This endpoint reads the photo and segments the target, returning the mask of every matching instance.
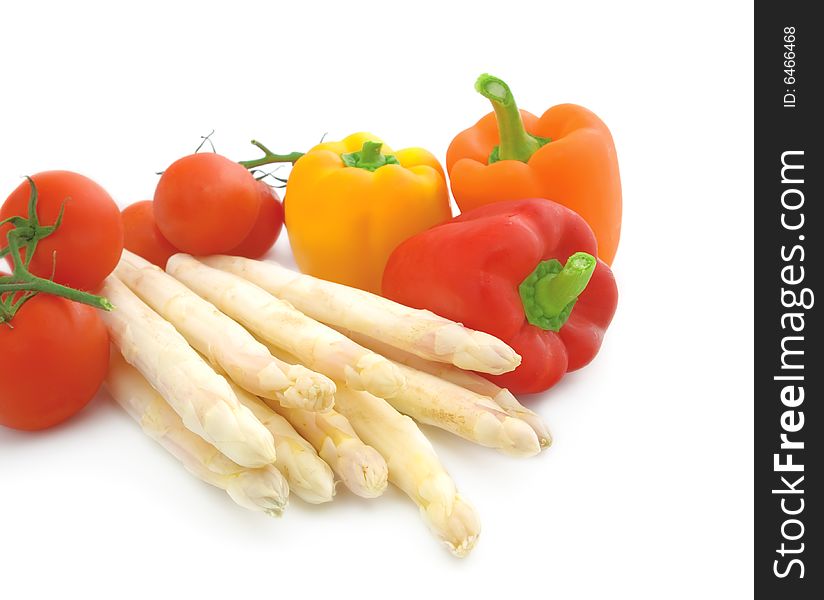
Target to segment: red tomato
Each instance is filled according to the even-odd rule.
[[[257,182],[247,169],[225,157],[212,153],[203,153],[186,156],[173,163],[161,176],[154,195],[154,213],[158,227],[169,242],[182,251],[197,255],[224,253],[239,245],[250,232],[256,220],[260,204]]]
[[[152,201],[147,200],[134,203],[121,212],[124,229],[125,248],[138,255],[161,268],[165,268],[168,259],[179,251],[163,236],[155,221]]]
[[[280,234],[284,220],[284,210],[276,191],[270,186],[262,181],[257,181],[260,203],[259,211],[256,222],[244,241],[226,254],[256,259],[262,257],[274,246]]]
[[[106,191],[92,180],[82,175],[67,171],[47,171],[32,176],[38,192],[37,213],[41,225],[53,225],[61,209],[65,202],[63,221],[54,233],[40,241],[29,270],[40,277],[51,278],[53,271],[55,282],[83,290],[95,290],[117,265],[123,249],[123,230],[118,207]],[[25,180],[11,194],[0,209],[0,221],[11,216],[28,216],[30,184]],[[5,246],[6,235],[11,226],[0,227],[0,245]]]
[[[109,356],[109,338],[104,325],[94,308],[47,294],[39,294],[24,304],[11,322],[13,327],[0,325],[0,425],[23,430],[37,430],[50,427],[67,419],[82,409],[94,396],[107,373]]]

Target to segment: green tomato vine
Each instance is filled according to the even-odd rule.
[[[29,271],[29,266],[36,250],[39,241],[54,233],[62,222],[64,207],[62,206],[54,224],[47,226],[41,225],[36,211],[38,195],[36,186],[33,180],[27,176],[30,187],[30,194],[28,208],[28,217],[13,216],[1,221],[0,226],[11,224],[12,228],[7,235],[7,245],[0,247],[0,259],[7,256],[11,257],[13,269],[12,274],[0,276],[0,325],[11,325],[11,321],[26,302],[39,293],[51,294],[107,311],[113,308],[110,302],[105,298],[59,284],[52,280],[36,276]]]

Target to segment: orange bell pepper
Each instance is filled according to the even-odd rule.
[[[609,129],[594,113],[578,105],[563,104],[552,107],[539,118],[526,111],[519,111],[509,87],[501,79],[485,74],[476,81],[476,90],[492,102],[494,111],[480,119],[476,125],[458,134],[447,150],[446,164],[454,197],[463,212],[492,202],[540,197],[555,201],[572,209],[584,218],[595,233],[598,245],[598,255],[607,265],[612,263],[619,243],[622,207],[621,186],[616,152]]]

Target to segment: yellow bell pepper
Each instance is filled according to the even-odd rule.
[[[394,152],[376,136],[364,132],[351,135],[341,141],[321,143],[310,150],[296,161],[288,180],[284,202],[286,228],[297,265],[303,273],[380,294],[382,276],[388,258],[394,249],[409,237],[451,218],[448,192],[443,169],[434,156],[423,149],[411,148]]]

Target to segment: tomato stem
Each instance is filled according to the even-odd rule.
[[[260,142],[254,139],[250,142],[264,152],[263,158],[239,162],[242,166],[248,169],[253,169],[267,164],[278,163],[294,163],[305,154],[297,151],[287,154],[275,154]]]
[[[53,233],[61,224],[64,211],[63,205],[54,224],[50,226],[41,226],[37,214],[37,190],[33,179],[27,177],[31,189],[28,208],[28,218],[13,216],[0,222],[0,226],[11,223],[14,227],[7,233],[7,246],[0,250],[0,257],[10,255],[13,267],[12,275],[0,276],[0,324],[9,324],[15,315],[26,302],[38,293],[45,293],[61,297],[108,311],[113,309],[111,303],[105,298],[59,284],[52,280],[39,277],[29,271],[29,266],[39,241]],[[20,257],[23,250],[24,256]]]

